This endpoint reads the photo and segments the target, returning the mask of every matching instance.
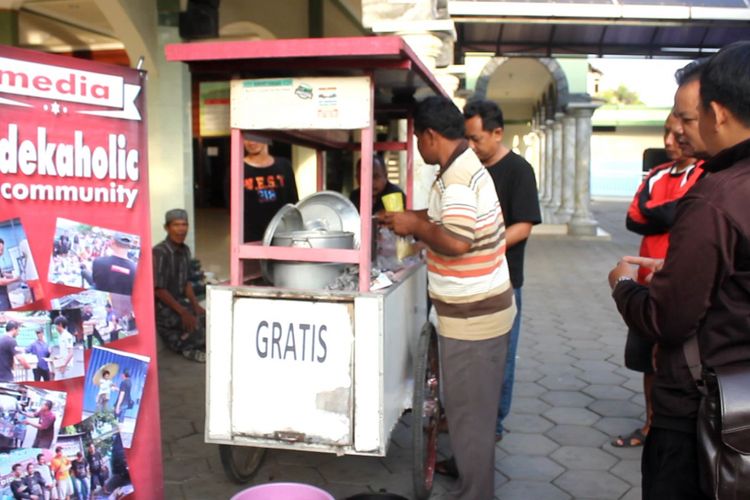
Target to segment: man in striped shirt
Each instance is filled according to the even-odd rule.
[[[418,149],[425,162],[439,165],[440,169],[431,191],[428,209],[424,211],[387,212],[381,220],[399,235],[413,235],[426,244],[430,296],[437,312],[444,404],[459,480],[453,496],[465,500],[485,500],[494,496],[494,441],[495,422],[506,358],[508,337],[516,311],[505,254],[506,240],[502,213],[492,179],[466,141],[463,115],[448,98],[430,97],[419,103],[414,114],[414,126]]]

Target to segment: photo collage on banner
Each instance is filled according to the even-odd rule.
[[[144,105],[144,71],[24,50],[0,45],[0,170],[0,500],[20,498],[122,498],[141,490],[144,498],[163,487],[155,372],[155,341]],[[130,469],[139,470],[131,482]]]

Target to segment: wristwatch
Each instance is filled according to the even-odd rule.
[[[615,287],[620,283],[624,281],[633,281],[633,278],[629,276],[620,276],[615,282]]]

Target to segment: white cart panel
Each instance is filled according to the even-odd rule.
[[[232,434],[331,444],[339,446],[352,444],[352,390],[353,305],[349,303],[332,303],[292,300],[240,298],[235,301],[233,318],[232,383]]]

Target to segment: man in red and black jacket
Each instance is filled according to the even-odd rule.
[[[671,112],[664,125],[664,142],[667,155],[671,161],[655,167],[649,172],[637,191],[627,213],[626,226],[630,231],[643,235],[639,253],[640,257],[665,258],[669,242],[669,231],[674,222],[677,202],[695,183],[702,175],[701,161],[684,154],[677,139],[681,127],[679,119]],[[620,436],[611,443],[616,447],[632,447],[642,445],[649,431],[653,412],[651,397],[654,375],[652,356],[654,344],[629,329],[625,349],[625,367],[644,374],[644,392],[646,407],[646,420],[643,427],[635,429],[632,433],[626,436]],[[644,285],[651,271],[645,268],[640,268],[638,274],[638,282]]]

